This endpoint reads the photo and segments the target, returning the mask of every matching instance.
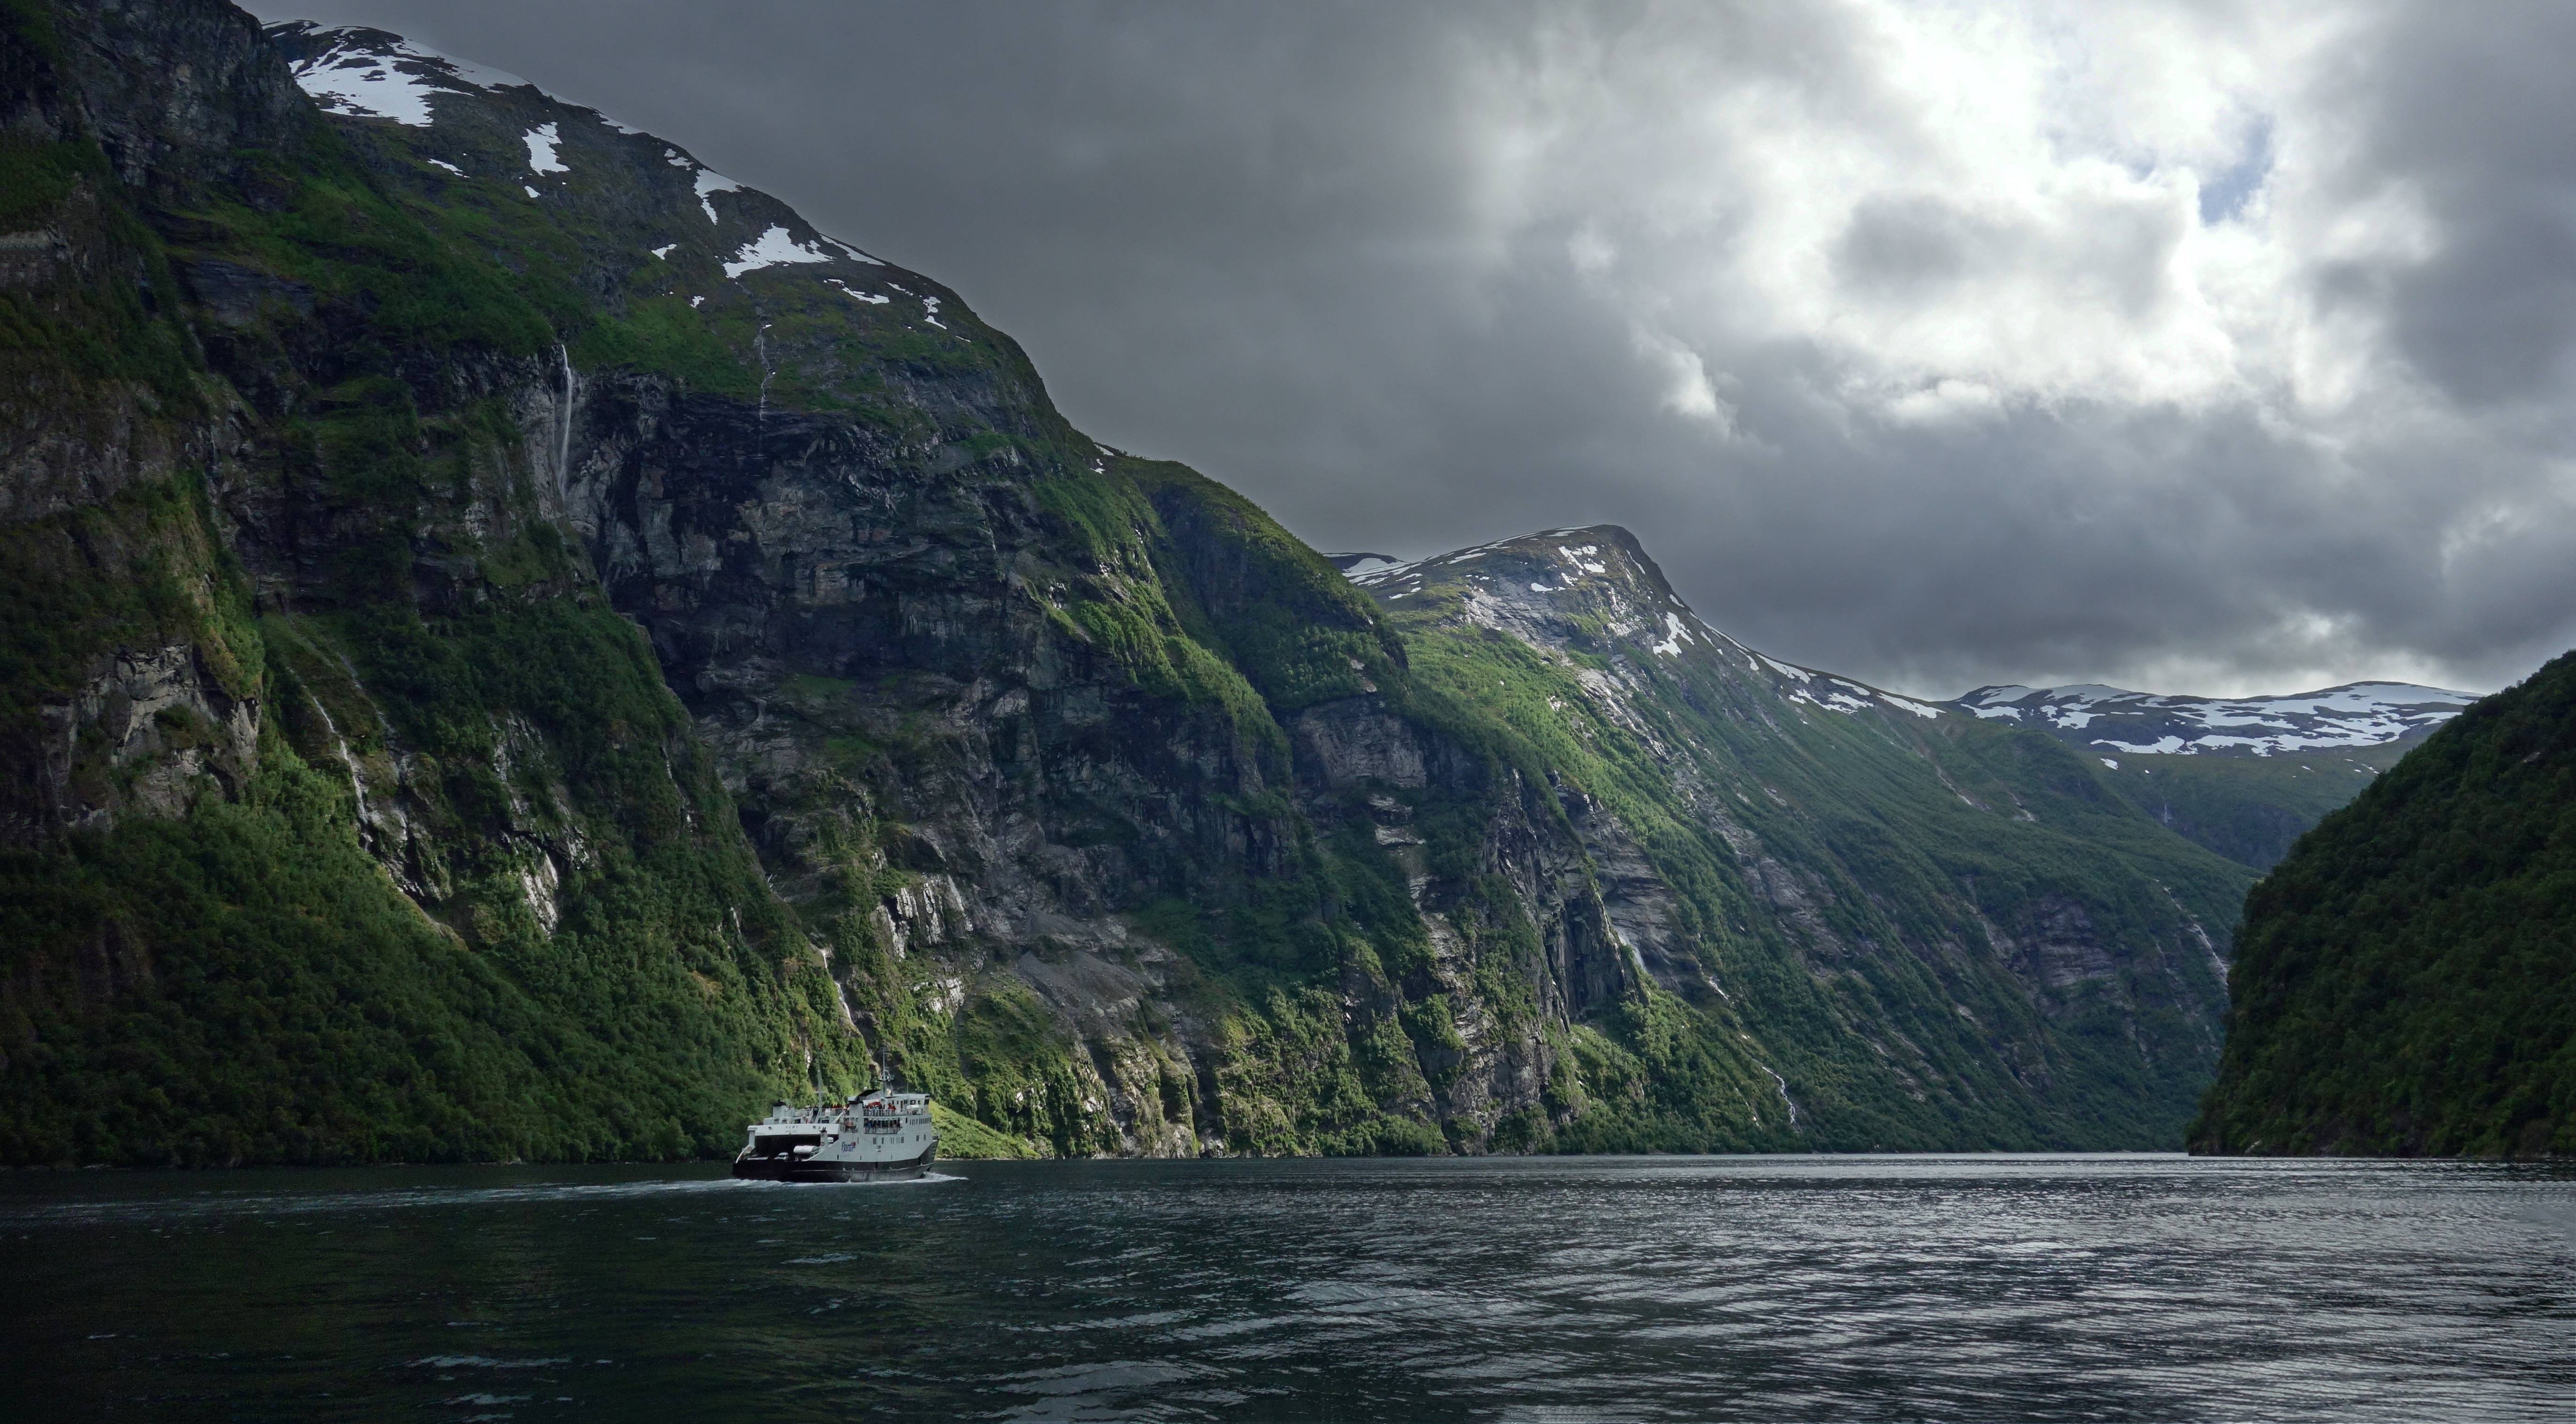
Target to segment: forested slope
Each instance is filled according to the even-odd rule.
[[[2522,684],[2480,701],[2305,837],[2249,897],[2231,978],[2232,1025],[2216,1079],[2190,1137],[2196,1152],[2528,1155],[2576,1152],[2576,653],[2557,658]]]

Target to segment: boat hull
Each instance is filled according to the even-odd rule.
[[[735,1178],[810,1183],[848,1183],[917,1180],[924,1176],[936,1152],[935,1146],[913,1159],[888,1162],[825,1161],[780,1157],[738,1157],[731,1168]]]

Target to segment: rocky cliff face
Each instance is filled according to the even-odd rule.
[[[562,363],[543,318],[499,271],[422,223],[324,126],[268,37],[230,6],[180,2],[20,7],[6,18],[5,219],[17,259],[0,272],[0,432],[0,760],[0,902],[8,905],[0,1006],[0,1155],[13,1162],[197,1162],[684,1155],[723,1150],[751,1100],[857,1065],[825,967],[766,889],[709,758],[637,633],[607,608],[544,488],[552,475],[522,409]]]
[[[1365,592],[1242,500],[1192,472],[1101,447],[1065,424],[1019,349],[939,284],[881,262],[659,139],[379,32],[275,27],[261,49],[237,11],[72,4],[48,34],[13,33],[14,121],[52,164],[23,222],[50,237],[11,296],[33,325],[11,358],[52,396],[9,406],[14,612],[7,751],[35,789],[6,807],[17,884],[74,887],[32,900],[4,998],[14,1160],[712,1152],[769,1091],[850,1088],[880,1069],[939,1095],[953,1146],[1074,1153],[2154,1144],[2212,1052],[2213,962],[2234,874],[2114,801],[2057,745],[1755,656],[1697,623],[1623,533],[1577,530],[1372,575]],[[216,1086],[129,1131],[107,1109],[194,1074]],[[153,363],[90,361],[81,342],[103,331]]]

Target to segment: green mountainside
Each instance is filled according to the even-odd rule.
[[[535,487],[518,411],[483,373],[547,365],[549,320],[521,289],[387,195],[293,84],[254,22],[225,6],[11,8],[0,309],[7,538],[0,540],[0,924],[0,1160],[190,1162],[698,1155],[730,1146],[746,1101],[865,1060],[841,1029],[831,981],[772,897],[708,755],[636,630],[609,608]]]
[[[2217,1078],[2190,1133],[2194,1151],[2226,1153],[2403,1155],[2576,1153],[2576,653],[2558,658],[2520,685],[2480,701],[2308,835],[2249,897],[2232,975],[2233,1021]]]
[[[2059,742],[1758,658],[1697,623],[1626,535],[1603,528],[1484,548],[1363,589],[1220,484],[1089,441],[1057,414],[1024,354],[944,287],[839,242],[661,140],[376,32],[260,26],[219,0],[71,1],[0,9],[0,522],[0,1161],[15,1163],[567,1159],[721,1154],[771,1095],[854,1090],[881,1072],[936,1094],[952,1149],[1035,1154],[2170,1145],[2216,1058],[2226,928],[2251,873],[2169,831]],[[1549,593],[1487,597],[1509,562]]]
[[[2369,746],[2336,749],[2329,754],[2288,757],[2135,754],[2114,758],[2118,766],[2106,768],[2106,780],[2134,805],[2180,835],[2256,871],[2267,870],[2286,856],[2299,838],[2326,816],[2349,802],[2422,740],[2420,735]]]
[[[1405,639],[1416,675],[1437,689],[1491,708],[1531,759],[1574,787],[1573,821],[1605,883],[1614,931],[1653,983],[1691,1007],[1706,1040],[1756,1044],[1828,1142],[1893,1148],[2034,1141],[2091,1146],[2175,1141],[2187,1098],[2217,1049],[2223,973],[2218,940],[2251,876],[2136,813],[2092,763],[2040,732],[2000,726],[1761,656],[1701,623],[1624,529],[1556,530],[1360,576]]]

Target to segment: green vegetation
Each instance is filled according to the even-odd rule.
[[[1357,694],[1375,684],[1399,682],[1404,654],[1369,602],[1319,556],[1243,497],[1176,463],[1127,459],[1115,471],[1148,501],[1156,535],[1151,554],[1165,588],[1172,590],[1181,623],[1193,638],[1240,667],[1275,715],[1285,717],[1317,702]]]
[[[2116,769],[2105,768],[2104,779],[2140,810],[2182,836],[2260,872],[2280,862],[2300,836],[2329,813],[2340,808],[2416,744],[2412,739],[2375,746],[2260,757],[2225,755],[2121,755]]]
[[[182,478],[133,484],[101,503],[18,524],[0,544],[0,735],[22,741],[40,735],[39,704],[83,685],[98,658],[115,648],[151,649],[195,643],[217,684],[238,697],[253,693],[261,645],[237,574],[221,551],[201,484]]]
[[[317,124],[292,155],[248,153],[243,182],[175,185],[173,207],[143,211],[86,142],[0,150],[0,208],[83,256],[5,294],[0,363],[17,378],[0,404],[11,430],[85,449],[122,477],[98,490],[68,484],[0,542],[0,742],[12,771],[9,811],[43,833],[0,859],[0,1161],[183,1163],[683,1156],[728,1150],[757,1104],[778,1093],[861,1086],[866,1048],[839,1030],[837,992],[794,919],[767,889],[707,757],[638,633],[596,599],[581,554],[537,509],[515,421],[489,398],[425,411],[406,372],[425,360],[530,355],[552,344],[548,321],[514,281],[404,210]],[[231,378],[295,392],[293,418],[253,425],[234,472],[326,509],[300,615],[258,614],[250,576],[226,549],[193,423],[228,396],[208,360]],[[211,358],[176,317],[177,265],[214,259],[278,293],[223,323]],[[185,652],[147,732],[124,731],[114,657]],[[208,696],[246,707],[257,733],[239,747],[199,709]]]
[[[238,574],[210,556],[199,493],[158,486],[21,530],[0,590],[34,614],[11,622],[8,689],[22,699],[72,683],[98,647],[192,645],[216,682],[269,708],[251,781],[234,797],[204,792],[180,819],[124,815],[111,830],[0,858],[0,940],[10,951],[0,1004],[0,1160],[200,1163],[683,1156],[725,1149],[757,1103],[792,1086],[855,1086],[866,1072],[831,1022],[834,991],[732,829],[730,809],[638,635],[614,615],[557,598],[503,605],[432,628],[401,606],[371,605],[325,619],[249,621]],[[411,846],[378,845],[419,878],[443,925],[405,898],[361,846],[354,817],[359,776],[406,814]],[[529,877],[559,873],[553,925],[539,921]],[[161,742],[184,752],[195,713],[168,708]],[[65,548],[100,554],[86,568],[62,564]],[[43,734],[15,712],[16,746]],[[124,771],[104,749],[95,757],[104,777]]]
[[[251,793],[239,803],[211,802],[181,821],[138,820],[55,853],[0,858],[0,940],[10,945],[12,988],[0,1010],[0,1161],[220,1165],[247,1161],[344,1162],[685,1157],[731,1150],[753,1105],[802,1074],[765,958],[702,929],[679,957],[626,937],[644,919],[621,902],[675,895],[644,867],[602,871],[596,891],[567,897],[585,924],[566,926],[538,959],[523,941],[472,947],[425,919],[383,876],[350,834],[346,790],[272,740]]]
[[[300,174],[292,205],[276,215],[233,204],[214,204],[194,216],[211,227],[212,246],[258,263],[275,276],[311,285],[318,298],[367,311],[372,334],[387,348],[477,345],[504,354],[533,355],[553,344],[546,320],[483,264],[468,260],[362,182],[323,171]]]
[[[2399,1155],[2535,1155],[2576,1153],[2576,654],[2566,655],[2446,724],[2346,808],[2326,818],[2249,896],[2231,979],[2234,1018],[2219,1070],[2190,1136],[2195,1150],[2221,1153]]]
[[[1396,614],[1423,704],[1483,715],[1498,760],[1546,769],[1606,809],[1676,895],[1677,938],[1719,993],[1688,1002],[1657,989],[1601,1025],[1602,1037],[1575,1043],[1588,1097],[1572,1145],[1736,1149],[1784,1126],[1778,1072],[1807,1121],[1798,1142],[1837,1148],[2033,1143],[2094,1146],[2177,1141],[2216,1043],[2190,1026],[2195,1005],[2216,1003],[2215,967],[2194,926],[2224,925],[2250,876],[2141,819],[2068,750],[2045,736],[1956,720],[1918,731],[1913,718],[1784,706],[1702,650],[1661,657],[1607,633],[1608,619],[1576,620],[1586,631],[1561,655],[1459,619],[1455,588],[1437,577]],[[2045,940],[2058,922],[2081,925],[2109,968],[2041,1005],[1992,933]],[[1786,924],[1703,809],[1710,796],[1809,886],[1813,928]],[[1611,717],[1581,675],[1615,657],[1641,680],[1623,701],[1636,726]],[[2053,1080],[2044,1098],[2016,1079],[2015,1060]],[[2199,1051],[2138,1055],[2137,1036]],[[1894,1061],[1871,1043],[1917,1049],[1920,1068]]]
[[[34,285],[13,282],[0,289],[0,417],[18,418],[22,409],[89,409],[97,419],[124,406],[181,419],[198,412],[194,342],[172,298],[179,288],[163,246],[122,198],[99,148],[87,140],[48,143],[0,134],[0,231],[34,230],[31,236],[58,244],[42,263],[50,280]],[[92,258],[82,263],[63,260],[76,253]]]

